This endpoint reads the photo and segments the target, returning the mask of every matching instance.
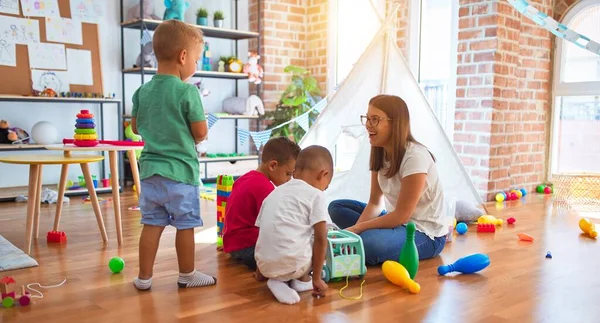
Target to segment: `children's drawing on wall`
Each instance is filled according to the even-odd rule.
[[[28,49],[29,63],[31,69],[42,69],[67,70],[65,46],[61,44],[39,43],[35,43],[27,45]]]
[[[40,34],[39,21],[30,19],[18,18],[0,15],[0,38],[13,43],[26,45],[30,43],[40,43]]]
[[[21,4],[23,12],[23,16],[39,17],[56,16],[60,16],[60,13],[57,0],[21,0]]]
[[[10,14],[19,15],[20,11],[19,10],[19,1],[17,0],[0,0],[0,13],[5,13]]]
[[[15,44],[4,39],[0,39],[0,65],[16,67],[16,48]]]
[[[104,6],[106,2],[102,0],[71,0],[70,3],[71,13],[71,17],[76,20],[89,23],[98,23],[103,16],[104,10]]]
[[[82,29],[82,25],[80,21],[73,20],[73,19],[57,17],[46,17],[46,37],[47,41],[54,42],[82,45],[83,43]]]
[[[57,93],[64,92],[69,92],[70,86],[67,72],[59,71],[35,70],[31,70],[32,84],[33,90],[39,91],[41,92],[47,89],[51,89]]]

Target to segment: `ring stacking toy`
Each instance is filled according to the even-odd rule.
[[[74,140],[73,144],[80,147],[93,147],[99,144],[96,131],[95,129],[94,116],[93,114],[89,113],[89,110],[81,110],[79,114],[76,115],[77,119],[76,120]]]

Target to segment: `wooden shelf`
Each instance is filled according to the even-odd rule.
[[[255,32],[235,30],[233,29],[219,28],[208,26],[203,26],[187,23],[191,26],[200,29],[205,37],[227,39],[238,40],[259,38],[259,33]],[[136,19],[120,23],[123,28],[138,29],[145,28],[152,31],[156,29],[161,22],[162,24],[162,20],[142,19]]]
[[[10,101],[33,102],[45,102],[52,103],[50,102],[64,103],[119,103],[122,101],[118,99],[106,98],[83,98],[61,97],[48,97],[30,96],[8,95],[0,95],[0,101]]]
[[[0,188],[0,202],[14,202],[15,198],[20,195],[28,196],[28,186],[21,186],[19,187],[14,187]],[[79,189],[75,190],[65,190],[65,196],[73,196],[88,195],[87,189]],[[109,187],[105,188],[96,188],[96,194],[112,193],[112,189]],[[43,188],[47,188],[54,191],[58,192],[57,184],[52,185],[43,185]]]
[[[245,155],[247,156],[227,157],[221,157],[211,158],[205,157],[199,158],[199,162],[201,163],[220,162],[230,162],[246,160],[258,160],[259,157],[256,155]]]
[[[14,151],[19,150],[17,151],[30,150],[45,150],[46,145],[36,144],[0,144],[0,151]]]
[[[242,73],[221,72],[211,71],[196,71],[193,77],[199,77],[221,79],[247,79],[249,75]],[[121,71],[126,74],[142,74],[142,68],[138,67],[133,68],[128,68]],[[157,70],[156,68],[149,68],[145,67],[147,68],[143,68],[144,74],[148,74],[151,75],[156,74]]]
[[[248,115],[236,115],[228,114],[214,113],[214,115],[218,117],[220,119],[259,119],[259,116],[257,115],[252,115],[254,116]],[[127,114],[122,116],[125,119],[131,119],[132,116]]]

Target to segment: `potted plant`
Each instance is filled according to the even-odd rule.
[[[208,11],[204,8],[199,8],[196,13],[197,19],[197,24],[203,26],[207,26],[208,24]]]
[[[222,11],[215,11],[214,14],[213,19],[214,17],[214,26],[218,28],[222,28],[223,26],[224,15]]]
[[[313,77],[309,73],[306,69],[293,65],[289,65],[283,70],[287,73],[292,73],[292,81],[283,93],[275,110],[266,112],[264,116],[266,120],[270,120],[271,122],[267,129],[272,129],[283,123],[287,122],[303,114],[309,110],[322,99],[318,81]],[[307,132],[294,121],[288,125],[272,131],[272,137],[281,136],[285,136],[297,142],[299,142]],[[309,125],[312,125],[319,113],[313,110],[309,116]]]

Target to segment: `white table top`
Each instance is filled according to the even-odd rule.
[[[57,144],[53,145],[48,145],[43,147],[49,150],[73,151],[122,151],[141,150],[145,147],[141,146],[121,146],[113,145],[99,144],[93,147],[79,147],[72,144]]]

